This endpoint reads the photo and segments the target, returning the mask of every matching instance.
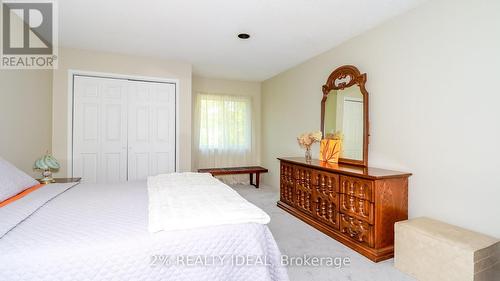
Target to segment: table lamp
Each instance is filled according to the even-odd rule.
[[[41,183],[46,184],[54,183],[55,181],[52,177],[52,171],[57,171],[60,167],[60,165],[56,159],[47,153],[43,156],[36,160],[34,165],[34,169],[43,171],[42,173],[43,177],[40,181]]]

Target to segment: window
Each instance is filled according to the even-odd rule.
[[[249,97],[239,96],[199,94],[198,97],[199,131],[199,150],[205,150],[207,149],[225,151],[238,150],[250,150],[251,146],[251,101]]]

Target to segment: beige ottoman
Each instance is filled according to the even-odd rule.
[[[414,277],[420,281],[500,281],[500,243],[498,239],[428,218],[417,218],[396,223],[395,228],[395,255],[394,260],[396,268]]]

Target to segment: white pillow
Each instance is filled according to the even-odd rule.
[[[27,189],[28,188],[38,184],[38,181],[37,181],[22,171],[17,168],[7,161],[0,157],[0,202],[1,202]]]

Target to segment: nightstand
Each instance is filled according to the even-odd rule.
[[[74,182],[77,183],[81,181],[81,178],[79,177],[75,178],[54,178],[55,182],[53,183],[70,183]],[[39,181],[40,181],[40,179],[36,179]]]

